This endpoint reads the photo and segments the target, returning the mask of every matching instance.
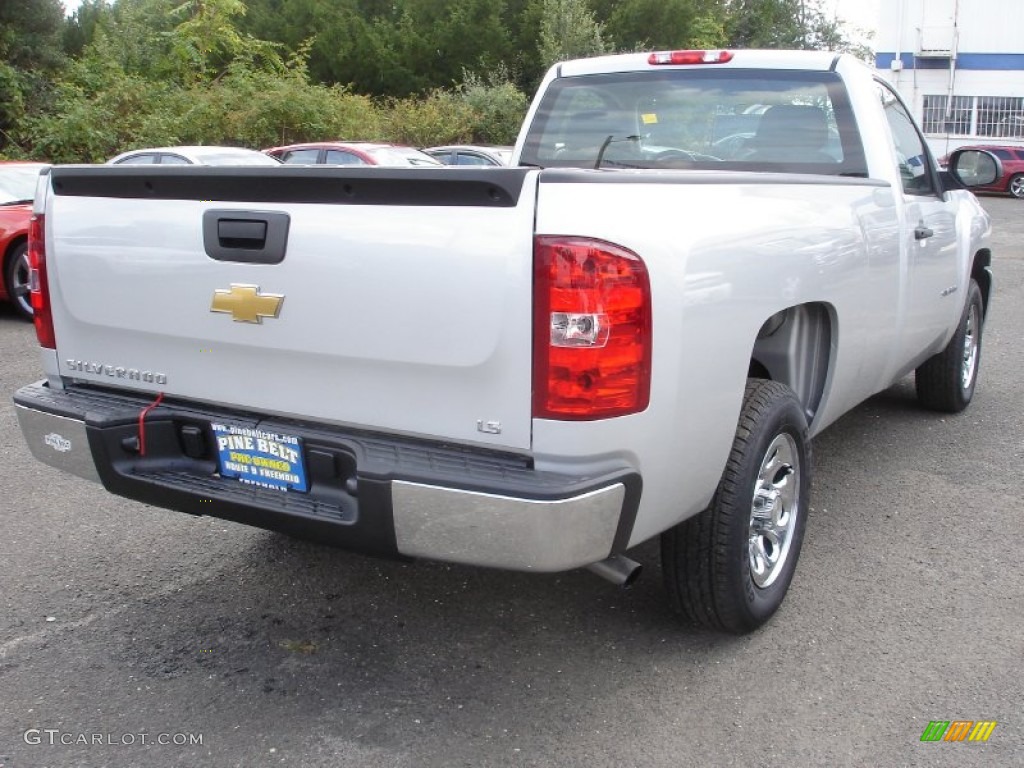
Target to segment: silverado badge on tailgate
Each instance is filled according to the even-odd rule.
[[[221,476],[234,477],[243,482],[273,489],[305,492],[308,488],[300,441],[298,437],[274,433],[252,428],[212,423],[211,427],[216,438]]]

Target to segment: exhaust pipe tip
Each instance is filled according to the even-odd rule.
[[[585,566],[589,571],[624,589],[629,588],[641,574],[643,565],[622,555],[612,555],[604,560]]]

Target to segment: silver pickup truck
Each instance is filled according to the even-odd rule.
[[[977,381],[982,329],[992,290],[989,220],[966,186],[991,182],[1000,162],[983,151],[958,152],[941,172],[903,104],[887,84],[852,57],[816,52],[672,51],[563,62],[546,75],[517,142],[513,168],[457,169],[54,167],[40,177],[30,243],[32,297],[45,379],[16,392],[16,411],[29,448],[43,462],[103,484],[111,493],[197,515],[211,515],[373,554],[547,572],[586,566],[622,584],[639,572],[627,550],[660,534],[665,585],[675,606],[696,621],[729,632],[751,631],[776,612],[793,577],[808,514],[812,437],[855,405],[913,371],[922,405],[954,413],[969,404]]]

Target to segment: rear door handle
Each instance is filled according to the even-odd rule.
[[[934,230],[921,224],[915,228],[914,233],[915,240],[923,240],[932,237],[934,234]]]
[[[203,238],[205,251],[210,258],[220,261],[261,264],[276,264],[282,262],[286,253],[290,217],[287,213],[271,211],[248,211],[213,209],[203,212]]]

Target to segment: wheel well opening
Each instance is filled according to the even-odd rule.
[[[748,372],[748,378],[771,380],[771,375],[766,367],[761,362],[756,359],[752,358],[749,365]]]
[[[809,303],[788,308],[769,317],[762,326],[754,343],[748,369],[748,377],[773,380],[786,385],[794,392],[801,403],[809,422],[814,418],[823,396],[829,367],[834,327],[833,315],[827,305],[820,303]]]
[[[17,248],[27,242],[27,235],[22,234],[14,238],[9,242],[6,250],[3,255],[3,265],[6,266],[8,260],[13,254]]]
[[[987,316],[992,286],[992,278],[990,270],[991,264],[991,252],[987,250],[983,250],[978,252],[975,256],[971,271],[971,276],[978,284],[982,294],[983,306],[983,312]]]

